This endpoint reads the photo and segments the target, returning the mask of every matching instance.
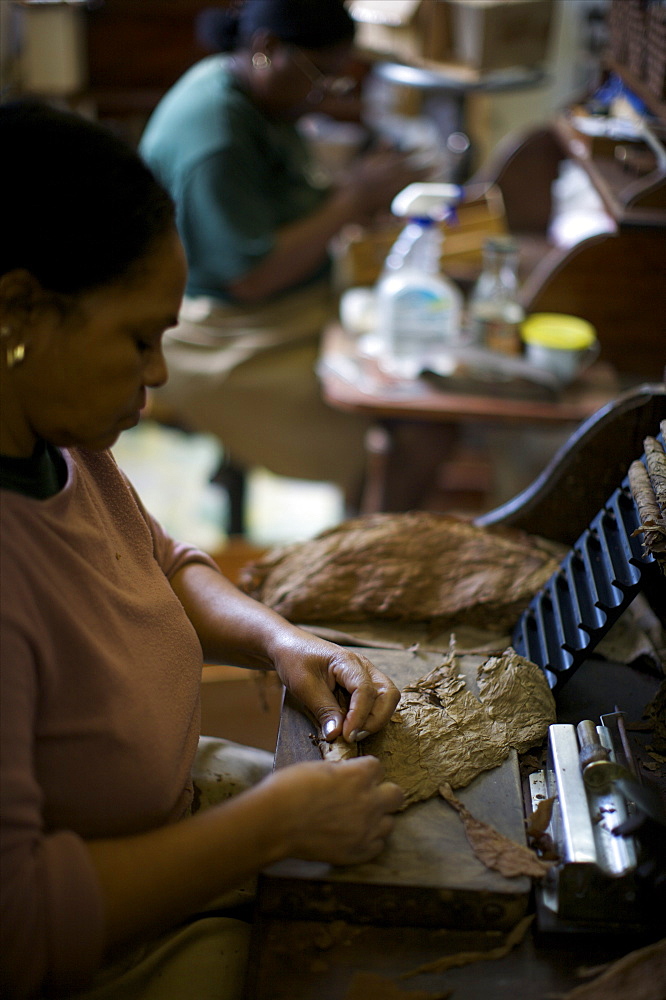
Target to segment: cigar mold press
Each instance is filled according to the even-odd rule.
[[[642,929],[646,923],[654,926],[655,916],[650,893],[654,883],[643,877],[646,867],[654,871],[655,863],[645,851],[645,841],[628,833],[631,826],[651,825],[655,844],[666,845],[666,810],[658,793],[640,784],[625,729],[622,711],[600,716],[600,725],[589,719],[574,725],[556,724],[549,727],[546,769],[530,775],[527,797],[533,811],[546,801],[552,810],[546,834],[553,844],[557,860],[537,892],[537,919],[543,931]],[[663,595],[662,607],[666,607],[666,580],[653,554],[646,550],[639,531],[641,520],[627,476],[563,559],[561,565],[520,618],[513,635],[514,649],[543,668],[551,688],[557,691],[589,655],[648,579]],[[623,835],[612,832],[623,825],[627,832]],[[655,919],[666,920],[663,910]],[[663,448],[663,433],[657,439]]]
[[[599,727],[589,719],[577,725],[556,724],[549,727],[547,764],[545,769],[529,775],[529,795],[533,812],[541,803],[551,802],[552,812],[547,832],[558,859],[536,891],[538,926],[545,931],[614,929],[622,932],[654,927],[657,919],[665,920],[665,913],[655,914],[651,896],[653,884],[650,879],[655,863],[633,835],[615,833],[618,827],[630,827],[635,820],[652,823],[663,841],[666,837],[666,811],[657,793],[639,783],[624,729],[623,713],[616,712],[601,716]]]

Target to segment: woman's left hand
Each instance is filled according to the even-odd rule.
[[[286,642],[281,642],[273,657],[276,671],[287,688],[314,718],[329,742],[341,735],[349,742],[353,743],[380,729],[388,722],[398,703],[400,695],[396,685],[364,656],[296,629]],[[347,693],[348,707],[345,711],[336,697],[336,687]]]
[[[400,697],[397,687],[364,656],[316,636],[289,623],[269,608],[240,591],[209,564],[190,563],[181,568],[169,580],[197,633],[207,662],[222,663],[256,669],[274,668],[287,688],[314,718],[329,742],[342,734],[350,743],[381,729],[391,717]],[[348,709],[344,709],[336,697],[336,689],[347,693]]]

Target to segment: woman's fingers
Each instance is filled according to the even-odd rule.
[[[393,814],[403,806],[403,793],[397,785],[383,780],[383,769],[377,758],[366,756],[336,763],[301,764],[275,772],[271,780],[282,789],[277,801],[278,812],[274,816],[277,831],[280,827],[279,813],[287,827],[288,855],[311,860],[325,861],[337,865],[348,864],[370,859],[382,850],[394,824]]]
[[[395,685],[363,655],[309,635],[299,657],[298,647],[289,649],[289,659],[283,658],[277,666],[278,672],[289,689],[301,702],[318,724],[326,739],[331,740],[341,735],[349,742],[356,742],[360,734],[377,731],[389,720],[399,700],[399,692]],[[346,694],[341,700],[336,693],[339,689]]]
[[[350,742],[355,742],[367,736],[380,730],[391,718],[399,701],[400,695],[398,689],[390,682],[387,688],[378,692],[377,688],[373,688],[372,698],[368,698],[365,691],[352,694],[349,710],[343,721],[343,736]]]
[[[381,787],[382,792],[385,798],[384,805],[388,813],[392,814],[398,811],[403,807],[405,799],[404,793],[398,785],[392,782],[383,781]]]
[[[387,723],[399,702],[400,694],[394,683],[363,656],[355,654],[357,662],[351,671],[343,669],[337,676],[338,681],[350,694],[349,707],[344,720],[342,734],[349,742],[355,742],[364,735],[378,731]]]

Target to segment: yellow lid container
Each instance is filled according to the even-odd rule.
[[[564,314],[550,313],[535,313],[528,317],[521,325],[521,336],[525,343],[553,349],[573,351],[585,350],[593,346],[596,340],[596,332],[594,327],[588,322],[578,317]]]

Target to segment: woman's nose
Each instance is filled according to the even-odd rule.
[[[151,388],[157,388],[165,384],[168,379],[168,369],[161,345],[151,351],[144,375],[145,385]]]

